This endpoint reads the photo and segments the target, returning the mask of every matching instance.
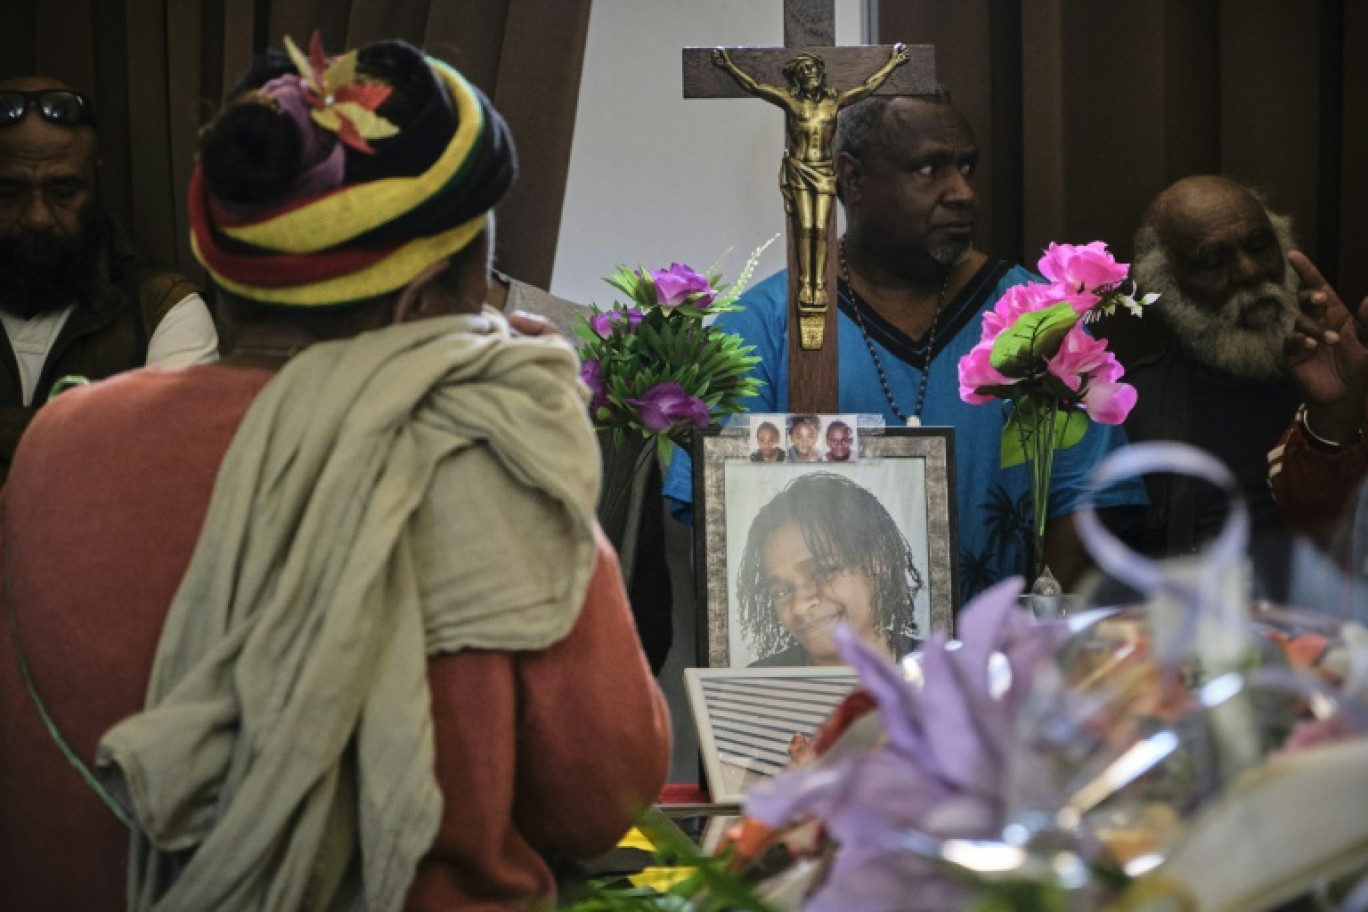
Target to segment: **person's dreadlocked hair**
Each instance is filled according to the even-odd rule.
[[[894,641],[895,636],[920,637],[911,613],[912,602],[924,584],[907,541],[885,507],[870,491],[841,475],[817,471],[797,477],[758,512],[749,530],[736,582],[739,621],[745,641],[759,658],[771,655],[795,643],[792,636],[779,622],[767,581],[765,550],[772,535],[789,523],[798,525],[814,558],[863,572],[871,582],[874,624]]]

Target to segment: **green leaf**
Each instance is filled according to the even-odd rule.
[[[627,296],[636,304],[644,308],[654,308],[656,304],[654,286],[644,268],[638,267],[634,270],[622,265],[603,279],[606,283]]]
[[[1085,411],[1077,409],[1066,409],[1061,411],[1061,418],[1056,420],[1055,449],[1065,449],[1071,447],[1081,441],[1085,435],[1090,421]]]
[[[1065,912],[1070,906],[1070,896],[1061,886],[1042,881],[1008,880],[994,882],[978,881],[979,891],[970,912]]]
[[[1089,422],[1086,412],[1076,409],[1059,409],[1050,403],[1044,413],[1037,415],[1038,407],[1034,399],[1022,399],[1017,402],[1004,426],[1001,439],[1000,464],[1002,468],[1009,468],[1035,458],[1035,437],[1038,426],[1043,434],[1049,417],[1049,410],[1054,412],[1053,449],[1065,449],[1078,443],[1085,435]]]
[[[644,349],[653,349],[660,350],[664,348],[661,332],[647,321],[643,321],[638,327],[635,336],[638,346]]]
[[[1068,332],[1078,320],[1077,313],[1069,302],[1062,302],[1039,311],[1028,312],[1019,316],[1016,322],[1002,331],[993,344],[990,362],[992,366],[1006,376],[1015,378],[1031,376],[1043,369],[1044,361],[1056,354]]]

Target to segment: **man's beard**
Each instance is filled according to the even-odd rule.
[[[1162,295],[1154,306],[1173,332],[1182,348],[1193,360],[1238,379],[1272,382],[1286,374],[1284,343],[1299,310],[1297,273],[1286,263],[1283,283],[1269,281],[1236,292],[1217,310],[1183,295],[1162,247],[1156,247],[1138,254],[1132,271],[1141,289]],[[1292,249],[1290,232],[1274,222],[1282,251]]]
[[[927,251],[932,260],[941,266],[948,269],[958,265],[966,259],[973,248],[973,239],[928,245]]]
[[[0,304],[7,310],[26,319],[58,311],[74,301],[82,300],[93,287],[103,243],[103,221],[92,205],[81,214],[78,236],[71,237],[55,231],[37,234],[20,229],[11,234],[0,236]]]

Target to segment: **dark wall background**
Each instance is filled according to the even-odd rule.
[[[878,28],[881,42],[935,43],[940,75],[977,130],[986,157],[981,186],[986,204],[984,248],[1032,264],[1047,242],[1104,239],[1126,259],[1131,255],[1130,236],[1147,202],[1163,187],[1185,174],[1221,172],[1265,189],[1274,208],[1292,213],[1302,245],[1351,303],[1368,293],[1368,2],[1348,0],[880,0]]]
[[[113,0],[3,0],[4,24],[0,28],[0,70],[5,75],[39,73],[64,79],[94,96],[101,134],[102,196],[106,206],[157,261],[200,276],[189,247],[184,204],[197,132],[255,55],[289,35],[303,48],[316,27],[332,54],[380,38],[403,38],[456,65],[491,98],[509,122],[519,145],[522,174],[498,212],[498,261],[507,272],[544,287],[550,282],[591,0]]]

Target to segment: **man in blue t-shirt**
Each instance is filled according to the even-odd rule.
[[[923,425],[954,427],[961,595],[965,599],[1009,575],[1028,572],[1031,510],[1027,467],[999,468],[1000,438],[1007,413],[1003,404],[969,405],[958,397],[958,362],[981,338],[981,317],[1009,287],[1035,278],[1024,268],[990,258],[973,247],[975,224],[974,172],[979,153],[967,121],[945,96],[929,97],[875,97],[848,108],[840,116],[833,148],[839,195],[849,227],[840,242],[838,339],[839,413],[878,413],[892,426],[901,426],[914,416]],[[765,383],[748,407],[755,412],[788,411],[787,277],[783,271],[759,283],[741,298],[742,310],[719,317],[719,326],[741,335],[761,359],[753,373]],[[1126,442],[1120,428],[1093,424],[1081,442],[1056,454],[1049,503],[1046,562],[1067,589],[1087,564],[1069,518],[1079,505],[1087,474],[1106,454]],[[665,494],[687,508],[692,496],[690,459],[678,452],[666,477]],[[1142,484],[1134,481],[1109,488],[1096,501],[1104,508],[1145,504]]]

